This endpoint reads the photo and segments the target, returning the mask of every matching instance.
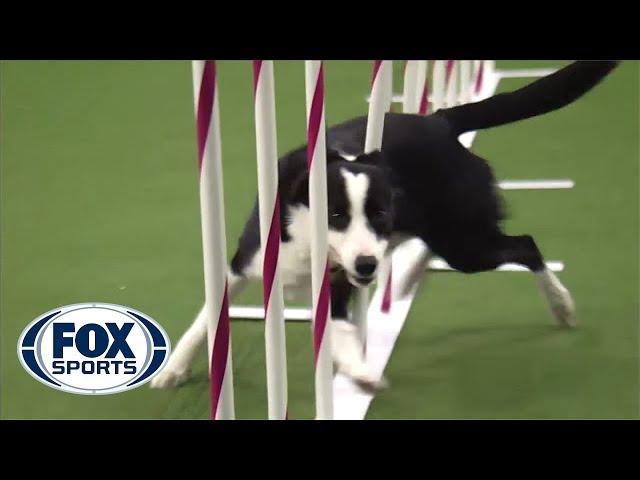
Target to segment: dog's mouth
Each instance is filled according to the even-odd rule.
[[[356,287],[361,288],[365,287],[371,284],[375,277],[375,275],[367,276],[351,275],[353,274],[348,273],[347,276],[348,279],[351,284]]]

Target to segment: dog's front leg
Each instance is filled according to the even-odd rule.
[[[151,388],[174,388],[186,382],[191,377],[191,366],[200,349],[205,342],[207,335],[207,317],[204,305],[193,322],[180,339],[172,352],[166,365],[152,380],[150,384]],[[247,278],[229,272],[228,277],[228,288],[229,300],[233,299],[247,284]]]
[[[348,305],[354,289],[342,272],[332,274],[331,283],[331,304],[332,322],[331,326],[332,356],[336,370],[348,376],[362,388],[368,391],[377,391],[387,386],[384,378],[379,378],[372,373],[366,362],[363,346],[359,338],[357,327],[352,323],[348,321]]]

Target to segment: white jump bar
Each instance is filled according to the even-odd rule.
[[[501,78],[521,78],[544,77],[550,75],[554,73],[559,69],[555,68],[539,68],[537,69],[520,69],[500,70],[496,70],[495,73],[497,75]]]
[[[503,190],[531,190],[554,189],[573,189],[576,183],[570,179],[558,179],[556,180],[506,180],[498,181],[498,186]]]
[[[247,319],[264,320],[264,308],[260,306],[237,306],[231,305],[229,308],[229,316],[232,318]],[[311,321],[311,309],[307,308],[285,308],[284,313],[285,319],[288,321]]]
[[[555,68],[540,68],[538,69],[524,69],[502,70],[495,70],[495,75],[501,78],[529,78],[544,77],[554,73],[559,69]],[[392,96],[392,103],[403,103],[403,93],[394,93]],[[369,96],[366,96],[366,101],[369,102]]]

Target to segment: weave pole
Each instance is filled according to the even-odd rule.
[[[418,113],[425,116],[428,112],[429,98],[429,92],[427,79],[428,69],[428,61],[424,60],[418,61],[417,86],[417,92],[419,96],[418,109]]]
[[[403,79],[403,113],[420,113],[423,109],[426,113],[426,108],[422,103],[427,102],[426,95],[426,61],[414,61],[410,60],[405,63]],[[380,309],[384,313],[389,313],[391,308],[392,296],[392,281],[393,269],[391,259],[389,257],[388,272],[386,280],[383,280],[385,285]]]
[[[417,113],[419,109],[418,80],[418,74],[419,62],[414,60],[410,60],[406,62],[404,71],[403,92],[403,113]]]
[[[253,64],[258,186],[260,232],[263,267],[263,299],[265,314],[265,341],[268,412],[268,419],[281,420],[287,418],[287,370],[283,288],[280,278],[278,262],[281,237],[280,214],[280,200],[278,190],[278,165],[273,61],[261,60],[254,60]]]
[[[444,107],[445,95],[445,79],[446,75],[445,70],[445,60],[435,60],[433,70],[433,88],[432,92],[433,104],[433,113]]]
[[[471,70],[472,66],[470,60],[460,60],[460,92],[459,101],[463,104],[467,103],[471,101],[472,87],[472,74]]]
[[[476,66],[474,74],[474,94],[479,95],[481,91],[483,83],[484,75],[484,61],[480,60],[478,61],[474,61],[475,66]]]
[[[428,85],[427,81],[428,63],[425,59],[418,61],[407,61],[405,66],[404,75],[403,98],[403,113],[417,113],[425,116],[428,111]],[[381,311],[384,313],[389,313],[391,309],[392,297],[392,289],[393,267],[390,259],[389,264],[388,273],[381,303]]]
[[[457,88],[458,78],[457,69],[458,63],[454,60],[447,60],[446,71],[446,107],[452,107],[456,105],[458,101],[458,93]]]
[[[323,65],[322,61],[307,61],[305,63],[305,78],[308,144],[307,149],[307,159],[309,171],[309,199],[311,224],[312,311],[314,348],[316,420],[333,419],[333,368],[331,352],[330,292],[328,254],[328,224],[325,123],[324,112],[324,94]]]
[[[207,320],[210,377],[211,419],[235,419],[234,407],[231,344],[228,307],[227,284],[226,240],[224,214],[223,177],[222,170],[218,96],[215,61],[198,61],[192,61],[192,65],[200,176],[200,196],[204,270],[205,304]]]
[[[387,97],[389,89],[390,75],[389,73],[392,68],[392,61],[384,60],[376,60],[374,63],[371,92],[368,113],[367,125],[365,139],[364,153],[370,153],[377,150],[381,150],[382,146],[383,131],[385,114],[387,110]],[[369,291],[368,287],[356,289],[352,313],[352,319],[357,328],[362,345],[366,348],[367,325],[367,318],[369,302]]]
[[[386,60],[387,65],[383,72],[385,76],[384,77],[383,82],[385,86],[385,95],[386,101],[385,108],[385,112],[388,112],[392,110],[393,98],[393,60]]]

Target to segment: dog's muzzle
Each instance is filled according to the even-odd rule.
[[[350,274],[349,275],[349,280],[354,286],[361,287],[368,286],[374,279],[378,264],[377,258],[375,256],[365,255],[360,255],[356,257],[354,264],[355,272]]]
[[[360,288],[366,287],[366,286],[370,285],[375,278],[375,275],[368,276],[364,276],[354,275],[347,273],[347,277],[350,283],[354,286]]]

